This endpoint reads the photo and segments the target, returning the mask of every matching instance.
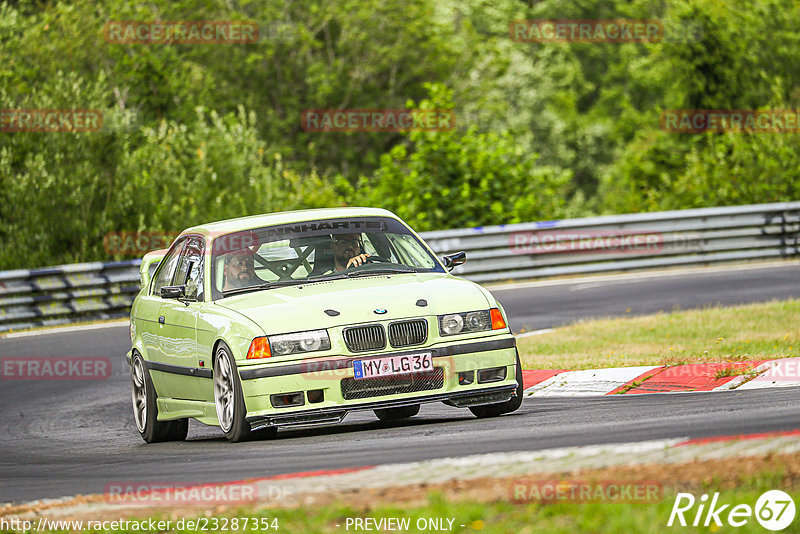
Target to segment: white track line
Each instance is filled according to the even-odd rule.
[[[49,328],[45,328],[37,330],[28,330],[20,332],[15,332],[4,334],[0,334],[0,339],[5,339],[44,335],[51,334],[61,334],[71,332],[75,332],[99,329],[119,327],[129,325],[129,319],[122,319],[117,321],[94,324],[71,326]]]
[[[679,268],[654,271],[624,273],[605,275],[584,276],[572,278],[563,278],[551,280],[537,280],[518,282],[483,284],[486,288],[493,292],[519,289],[524,288],[590,283],[636,281],[642,279],[686,276],[692,274],[696,275],[711,274],[715,273],[777,268],[793,265],[800,265],[800,260],[783,260],[779,262],[734,264],[730,266],[698,267]]]
[[[523,338],[533,336],[540,335],[552,332],[555,329],[551,328],[546,328],[548,329],[544,329],[527,332],[516,334],[515,335],[516,338]]]

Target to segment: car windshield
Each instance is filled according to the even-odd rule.
[[[365,276],[371,274],[407,273],[431,271],[444,272],[442,267],[424,246],[403,223],[394,219],[381,217],[357,217],[318,220],[264,227],[222,235],[214,239],[212,246],[212,294],[214,299],[243,292],[334,278]]]

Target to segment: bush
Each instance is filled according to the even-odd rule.
[[[463,133],[457,130],[441,131],[412,131],[404,135],[409,143],[399,144],[381,158],[381,165],[372,178],[362,180],[363,203],[384,207],[393,211],[418,230],[427,230],[520,222],[562,216],[568,212],[569,172],[536,165],[537,155],[529,152],[509,135],[492,132],[480,134],[474,126]],[[431,97],[418,104],[421,109],[452,109],[451,92],[439,85],[430,85]],[[414,108],[414,102],[408,102],[407,107]]]

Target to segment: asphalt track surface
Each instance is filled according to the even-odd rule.
[[[565,280],[556,285],[514,284],[492,287],[493,294],[503,305],[510,319],[512,329],[516,332],[543,329],[572,323],[580,319],[595,317],[638,315],[678,309],[687,309],[718,305],[732,305],[795,298],[800,298],[800,264],[793,262],[788,265],[770,264],[755,268],[744,266],[726,269],[702,269],[678,272],[644,273],[610,277],[599,277],[572,282]]]
[[[351,414],[341,425],[304,430],[284,430],[273,440],[229,445],[218,429],[191,422],[188,441],[146,445],[135,430],[131,411],[129,370],[121,357],[129,348],[127,326],[42,334],[0,339],[0,356],[109,356],[113,364],[112,377],[103,381],[0,381],[0,502],[19,502],[79,494],[102,493],[106,484],[124,482],[218,482],[285,473],[373,465],[496,452],[517,451],[678,437],[705,437],[800,428],[800,413],[797,409],[798,388],[730,392],[561,399],[526,399],[519,411],[499,418],[478,421],[467,411],[436,404],[424,405],[418,417],[403,423],[381,423],[369,413]],[[800,297],[800,265],[587,282],[581,281],[549,286],[517,287],[494,291],[508,312],[515,330],[545,328],[587,317],[619,315],[704,306]]]

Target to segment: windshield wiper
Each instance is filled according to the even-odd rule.
[[[231,289],[223,292],[223,297],[233,296],[233,295],[262,290],[266,290],[280,287],[284,287],[303,284],[307,282],[306,280],[280,280],[278,281],[269,282],[253,286]]]
[[[358,271],[351,272],[346,274],[347,278],[352,278],[356,277],[377,275],[394,274],[416,273],[417,271],[415,269],[403,268],[381,268],[377,269],[373,269]]]
[[[329,274],[323,274],[312,276],[307,277],[306,280],[308,282],[315,282],[331,280],[342,279],[348,278],[346,274],[331,273]]]

